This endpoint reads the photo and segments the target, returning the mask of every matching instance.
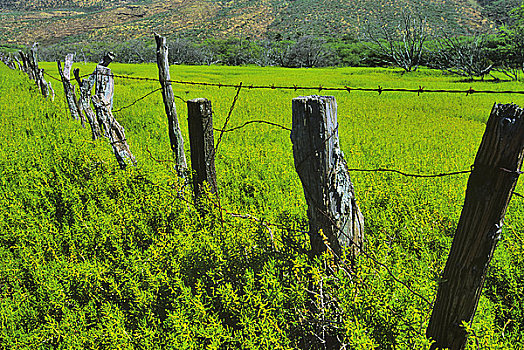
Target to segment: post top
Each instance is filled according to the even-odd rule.
[[[195,98],[190,100],[186,101],[189,103],[204,103],[210,101],[206,98]]]
[[[306,101],[311,100],[315,101],[330,100],[335,100],[335,97],[333,96],[326,96],[314,95],[310,95],[308,96],[301,96],[294,98],[293,99],[293,100],[302,101]]]

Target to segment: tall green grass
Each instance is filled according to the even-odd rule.
[[[59,83],[52,80],[57,96],[54,102],[43,99],[28,78],[3,66],[0,70],[0,271],[0,348],[108,348],[135,349],[319,348],[315,335],[325,323],[320,314],[308,313],[310,281],[326,281],[325,288],[338,302],[339,311],[325,310],[328,318],[338,316],[336,327],[328,327],[353,349],[428,348],[424,334],[431,309],[374,261],[362,255],[351,278],[342,271],[330,277],[323,274],[322,261],[308,261],[305,252],[308,240],[305,199],[293,163],[289,132],[265,124],[254,124],[224,135],[216,160],[221,206],[231,212],[247,213],[284,227],[271,227],[278,251],[273,251],[269,230],[255,221],[223,215],[212,202],[207,202],[207,215],[201,215],[191,203],[190,191],[174,176],[161,94],[156,93],[114,115],[125,128],[127,139],[139,165],[121,172],[105,140],[91,141],[90,132],[69,118]],[[513,102],[524,106],[524,98],[518,95],[479,95],[336,92],[341,144],[350,168],[392,168],[408,172],[428,174],[470,169],[493,102]],[[405,178],[394,173],[351,173],[358,201],[366,220],[366,246],[373,259],[386,264],[391,272],[427,299],[433,300],[463,203],[467,175],[430,179]],[[317,86],[384,87],[522,90],[518,82],[462,82],[429,69],[407,75],[388,69],[296,69],[247,67],[173,66],[171,78],[199,82]],[[522,201],[515,197],[509,207],[503,234],[492,263],[467,347],[521,349],[524,344],[524,326],[522,320],[524,279]],[[249,120],[261,119],[291,127],[291,99],[308,91],[257,90],[242,89],[228,127],[238,126]],[[186,107],[182,100],[205,96],[213,102],[215,128],[223,126],[235,94],[235,89],[174,85],[180,120],[188,154]],[[126,106],[158,87],[158,83],[116,79],[114,110]],[[115,74],[157,78],[156,65],[110,65]],[[83,74],[92,72],[94,65],[76,64]],[[57,77],[55,64],[47,63],[41,66]],[[182,192],[189,202],[177,198]]]

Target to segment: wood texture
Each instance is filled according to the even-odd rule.
[[[162,94],[166,113],[168,120],[168,130],[171,148],[174,153],[177,173],[181,177],[185,177],[187,169],[187,164],[184,149],[184,143],[178,120],[173,91],[171,85],[168,58],[168,50],[166,38],[155,33],[155,38],[157,46],[157,62],[159,73],[159,78],[162,89]]]
[[[342,248],[346,248],[351,260],[358,254],[363,243],[364,227],[364,221],[355,199],[354,190],[343,154],[339,146],[337,115],[337,106],[334,96],[308,96],[293,99],[292,104],[293,116],[291,138],[293,145],[294,164],[303,186],[308,208],[308,215],[310,230],[311,251],[314,256],[326,251],[325,239],[338,257],[342,256]]]
[[[96,84],[95,95],[91,97],[92,101],[94,105],[99,125],[101,126],[104,134],[109,140],[118,163],[123,170],[128,166],[136,164],[136,160],[130,149],[126,139],[124,129],[113,116],[111,109],[113,99],[114,85],[114,79],[110,69],[99,64],[95,70]]]
[[[91,102],[91,92],[96,82],[96,73],[99,66],[103,67],[107,67],[111,63],[114,58],[114,54],[109,51],[102,59],[93,73],[86,79],[80,79],[79,69],[74,69],[74,75],[79,87],[80,87],[78,103],[82,112],[83,112],[89,123],[91,127],[93,141],[97,139],[102,136],[102,131],[99,124],[95,113],[91,107],[90,100]]]
[[[187,101],[188,113],[188,119],[191,163],[193,172],[193,187],[196,198],[200,198],[206,182],[211,193],[216,193],[217,189],[215,163],[214,139],[213,130],[213,115],[211,102],[204,98],[199,98]]]
[[[45,80],[43,74],[44,70],[39,68],[38,64],[37,55],[38,44],[36,42],[29,51],[28,58],[28,65],[30,73],[30,77],[35,81],[41,92],[44,97],[51,96],[54,101],[54,92],[52,88],[51,83]]]
[[[426,334],[428,338],[436,340],[431,349],[449,348],[453,350],[464,349],[467,335],[462,325],[462,321],[471,324],[477,307],[486,273],[497,243],[500,239],[505,213],[520,172],[524,148],[524,111],[516,105],[507,105],[495,104],[491,112],[482,141],[475,159],[473,171],[469,177],[464,204],[450,252],[439,286],[433,310]]]
[[[17,67],[14,61],[13,62],[13,57],[10,55],[0,52],[0,61],[4,63],[7,67],[13,70],[15,70]]]
[[[65,97],[71,114],[72,118],[76,120],[82,120],[82,125],[84,125],[83,120],[83,115],[80,108],[79,104],[76,98],[74,86],[70,83],[70,71],[72,66],[73,60],[73,54],[68,54],[65,59],[64,66],[64,70],[62,68],[60,60],[57,60],[58,69],[63,85]]]

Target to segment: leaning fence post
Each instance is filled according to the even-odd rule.
[[[73,72],[76,80],[80,88],[79,95],[79,104],[81,109],[85,114],[91,127],[93,140],[98,139],[102,134],[97,118],[91,107],[90,103],[91,99],[91,91],[96,81],[96,70],[86,79],[82,80],[79,74],[79,70],[77,67]],[[114,54],[110,52],[105,55],[97,66],[101,66],[106,67],[111,63],[114,58]]]
[[[35,78],[33,76],[32,70],[30,69],[28,56],[22,51],[19,51],[19,55],[21,60],[22,60],[21,70],[28,75],[31,80],[35,80]]]
[[[57,64],[59,73],[63,84],[65,97],[72,117],[76,120],[81,120],[83,127],[84,125],[84,118],[79,105],[77,98],[76,98],[74,85],[71,84],[70,79],[70,72],[73,62],[73,54],[68,54],[65,59],[63,71],[60,60],[57,60]]]
[[[432,349],[446,348],[457,350],[464,348],[467,334],[462,326],[463,322],[471,324],[477,307],[486,273],[498,240],[500,239],[504,216],[519,175],[524,153],[524,110],[513,104],[495,104],[489,117],[484,135],[474,162],[473,169],[468,181],[464,204],[446,265],[441,278],[432,314],[426,333],[428,338],[435,340]]]
[[[184,150],[184,144],[177,115],[174,99],[174,94],[171,85],[168,58],[168,49],[165,37],[155,34],[155,38],[157,46],[157,63],[159,71],[159,80],[162,87],[162,93],[165,109],[168,119],[168,130],[171,148],[175,156],[176,167],[177,172],[180,177],[185,177],[185,173],[187,169],[187,165]]]
[[[323,236],[324,234],[331,249],[337,256],[341,258],[342,248],[348,248],[349,258],[354,259],[362,247],[364,231],[363,226],[363,217],[356,203],[353,187],[342,152],[339,146],[337,115],[337,105],[334,96],[309,96],[292,99],[292,127],[291,138],[293,145],[294,164],[303,186],[304,192],[308,206],[308,215],[310,230],[311,254],[318,255],[327,249]]]
[[[107,137],[112,147],[115,156],[121,168],[124,169],[129,165],[135,165],[137,161],[131,152],[125,136],[124,128],[118,122],[114,117],[111,110],[112,106],[114,87],[114,79],[110,69],[99,64],[95,70],[96,82],[96,90],[95,95],[91,97],[93,103],[97,114],[99,125],[103,126],[105,136]]]
[[[44,97],[48,97],[52,93],[52,98],[54,101],[54,92],[52,88],[51,83],[46,81],[43,76],[43,69],[40,69],[38,65],[37,54],[38,44],[34,43],[29,53],[29,67],[32,72],[31,74],[37,85],[41,91],[41,92]]]
[[[193,172],[193,183],[195,198],[201,197],[204,184],[206,181],[212,194],[217,192],[214,150],[214,143],[212,111],[211,102],[204,98],[198,98],[187,101],[191,164]]]

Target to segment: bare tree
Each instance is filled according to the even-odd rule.
[[[422,62],[422,56],[425,49],[425,43],[428,38],[428,32],[427,19],[403,10],[397,18],[397,19],[386,22],[383,18],[377,16],[366,21],[361,37],[363,41],[374,44],[371,48],[387,62],[398,66],[407,72],[412,71],[416,71],[418,67]]]
[[[470,36],[454,36],[444,33],[437,41],[437,48],[432,54],[431,66],[451,73],[470,78],[479,77],[483,77],[491,72],[493,68],[493,64],[489,58],[486,45],[487,39],[487,35],[477,34]]]

